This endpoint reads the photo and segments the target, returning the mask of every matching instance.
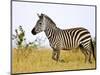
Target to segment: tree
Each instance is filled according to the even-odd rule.
[[[12,36],[12,40],[16,39],[17,41],[17,45],[18,47],[22,47],[22,44],[25,38],[25,32],[22,27],[23,26],[19,26],[19,28],[17,29],[15,29],[15,33],[17,34],[13,35]],[[17,32],[20,31],[20,33]]]

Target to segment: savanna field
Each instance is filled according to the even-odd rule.
[[[61,50],[60,58],[59,62],[57,62],[53,60],[52,59],[52,49],[48,48],[34,48],[28,47],[30,48],[23,48],[15,49],[17,48],[12,49],[12,71],[13,75],[15,73],[22,73],[37,72],[53,71],[73,70],[86,69],[95,69],[95,62],[93,58],[92,59],[93,63],[92,64],[88,63],[85,63],[85,57],[80,50],[80,49],[71,50],[69,51],[65,51]]]

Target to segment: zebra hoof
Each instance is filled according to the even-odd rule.
[[[51,58],[56,61],[58,60],[55,58]]]
[[[62,59],[59,61],[63,63],[66,62]]]
[[[86,62],[85,60],[85,63],[92,64],[92,61],[88,61]]]
[[[89,61],[90,64],[92,64],[92,61]]]

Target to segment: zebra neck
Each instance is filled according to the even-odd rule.
[[[54,29],[48,28],[44,31],[48,39],[53,38],[53,37],[56,32],[56,30]]]

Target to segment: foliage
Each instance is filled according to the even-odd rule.
[[[36,42],[29,42],[26,47],[27,49],[29,47],[34,48],[38,48],[38,45],[34,43]]]
[[[21,48],[25,47],[25,48],[29,47],[36,48],[41,47],[39,46],[43,43],[41,43],[41,39],[40,38],[36,38],[35,41],[27,43],[26,41],[28,40],[25,38],[25,32],[22,26],[19,26],[18,29],[15,29],[15,33],[17,34],[13,35],[12,36],[12,40],[16,39],[17,43],[16,42],[17,48]],[[20,32],[20,33],[19,34],[19,32]],[[36,44],[37,43],[39,44]]]
[[[18,48],[22,47],[22,43],[24,42],[25,36],[25,32],[22,27],[23,26],[19,26],[19,28],[17,29],[15,29],[15,33],[17,34],[11,36],[13,37],[12,40],[16,39],[17,43],[16,44]],[[19,34],[19,32],[20,32],[20,33]]]

